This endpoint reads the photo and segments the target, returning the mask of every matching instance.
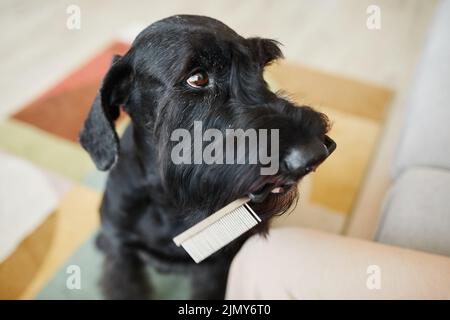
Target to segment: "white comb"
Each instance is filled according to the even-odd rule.
[[[172,239],[177,246],[182,246],[197,264],[258,224],[261,220],[247,203],[251,199],[247,198],[242,198],[234,201],[180,234]]]

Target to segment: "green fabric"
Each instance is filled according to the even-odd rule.
[[[96,170],[89,173],[84,177],[83,181],[83,185],[87,186],[97,191],[102,192],[104,191],[108,174],[108,172],[104,172]]]
[[[67,260],[65,264],[54,276],[35,298],[40,300],[49,299],[47,300],[60,299],[75,300],[82,299],[95,300],[102,299],[98,284],[101,272],[102,254],[96,249],[94,241],[96,236],[93,236],[75,252],[73,256]],[[149,267],[148,271],[154,291],[150,299],[188,299],[190,295],[190,289],[188,277],[177,274],[161,274]],[[79,266],[81,277],[81,289],[67,289],[66,282],[70,274],[66,273],[67,269],[71,265]]]

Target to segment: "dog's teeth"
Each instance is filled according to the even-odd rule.
[[[277,187],[277,188],[272,189],[271,193],[275,193],[275,194],[279,193],[283,193],[284,191],[285,190],[281,187]]]

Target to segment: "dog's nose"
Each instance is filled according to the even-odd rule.
[[[293,148],[289,151],[283,160],[283,163],[288,173],[297,175],[302,174],[303,175],[315,170],[319,164],[321,164],[334,150],[336,145],[333,140],[328,137],[327,136],[324,142],[319,139],[314,139],[305,144],[300,145]]]

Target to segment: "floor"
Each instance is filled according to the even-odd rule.
[[[437,1],[317,1],[313,3],[309,1],[219,1],[200,3],[181,1],[128,1],[125,7],[121,1],[43,1],[35,2],[0,0],[0,41],[0,85],[2,89],[2,104],[0,108],[0,119],[8,116],[56,83],[71,71],[118,37],[129,39],[131,34],[155,20],[175,13],[192,13],[209,15],[222,20],[244,36],[261,36],[275,38],[284,44],[283,50],[287,61],[305,66],[298,71],[307,73],[309,68],[355,80],[359,83],[366,83],[368,88],[387,88],[396,94],[386,115],[367,107],[362,113],[370,119],[387,119],[382,129],[384,136],[378,146],[378,151],[370,163],[371,168],[366,176],[352,178],[364,179],[364,186],[356,196],[359,200],[350,210],[353,214],[342,231],[343,218],[330,225],[330,230],[364,238],[370,238],[380,205],[389,180],[389,165],[402,122],[404,101],[410,78],[422,46],[427,27]],[[66,9],[69,4],[77,4],[81,11],[81,30],[66,29]],[[381,30],[369,30],[366,25],[367,14],[366,9],[371,3],[381,7]],[[46,279],[41,278],[22,297],[33,297]],[[362,112],[349,107],[344,93],[341,108],[349,108],[352,113]],[[98,222],[88,220],[85,237]],[[341,208],[349,205],[342,200],[332,204]],[[93,197],[91,205],[97,204],[98,198]],[[60,229],[56,236],[69,231]],[[85,210],[95,212],[95,207],[90,208]],[[58,218],[64,223],[64,214]],[[7,139],[7,135],[0,135],[2,139]],[[86,194],[87,190],[75,190]],[[66,201],[77,202],[69,197]],[[72,172],[77,178],[78,172]],[[57,259],[64,261],[59,255]]]
[[[183,1],[128,1],[125,6],[122,1],[100,0],[96,1],[80,0],[61,1],[43,0],[36,2],[12,0],[0,0],[0,35],[2,45],[0,49],[0,86],[2,90],[2,103],[0,114],[4,116],[34,97],[108,43],[121,32],[147,25],[154,21],[176,13],[188,13],[212,16],[221,20],[245,36],[261,36],[274,38],[282,42],[286,58],[313,67],[384,85],[397,91],[405,87],[420,50],[427,24],[437,1],[405,0],[363,0],[331,0],[307,1],[234,0],[201,2]],[[71,4],[77,4],[81,11],[81,30],[70,30],[66,28],[67,8]],[[367,7],[374,4],[381,8],[381,30],[369,30],[366,25]]]

